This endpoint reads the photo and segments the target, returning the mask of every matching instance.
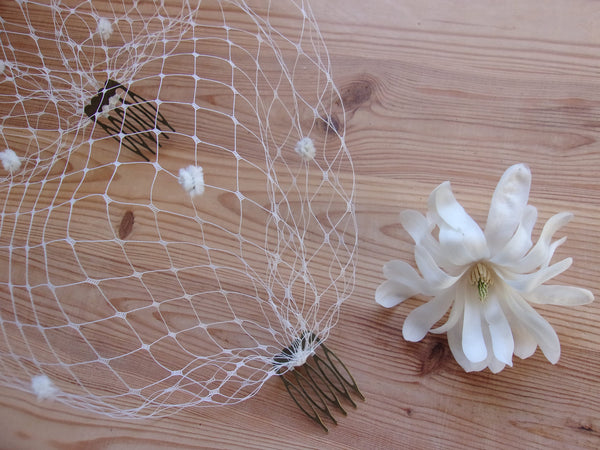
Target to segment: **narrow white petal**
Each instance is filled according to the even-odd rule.
[[[454,304],[452,308],[449,316],[447,321],[442,325],[436,328],[431,329],[430,332],[434,334],[442,334],[448,332],[448,330],[456,326],[458,322],[462,317],[464,313],[464,302],[460,302],[460,304]]]
[[[434,224],[430,222],[427,218],[417,211],[411,210],[405,210],[400,213],[400,221],[405,230],[410,234],[416,245],[424,247],[432,256],[438,265],[450,270],[455,270],[455,268],[445,254],[441,251],[439,243],[431,234],[432,230]]]
[[[514,349],[514,344],[513,337],[510,325],[501,306],[496,293],[490,293],[483,305],[484,317],[488,325],[494,357],[504,364],[512,365],[512,357]]]
[[[496,374],[503,370],[505,368],[506,364],[495,358],[492,358],[488,365],[489,368],[492,373]],[[513,364],[509,364],[510,367]]]
[[[426,217],[419,212],[414,210],[403,210],[400,214],[400,221],[405,230],[410,234],[416,244],[422,244],[426,237],[431,235],[431,227],[429,222]]]
[[[479,227],[454,197],[451,187],[450,182],[446,181],[433,190],[430,196],[430,209],[436,212],[439,219],[443,221],[449,226],[455,229],[467,229],[472,228],[475,232]]]
[[[455,299],[447,321],[439,327],[430,330],[430,332],[436,334],[440,334],[448,332],[452,328],[456,327],[460,320],[462,324],[462,319],[464,312],[464,298],[458,298],[458,292],[455,296]]]
[[[431,255],[421,246],[415,246],[415,261],[423,277],[427,284],[433,287],[433,289],[445,289],[451,286],[457,282],[460,276],[450,276],[441,269]]]
[[[384,264],[383,271],[384,276],[389,280],[406,286],[410,290],[414,291],[416,293],[420,293],[428,296],[435,295],[436,291],[423,279],[413,267],[404,261],[400,260],[392,260]]]
[[[454,290],[450,289],[443,292],[426,303],[421,305],[412,311],[407,317],[404,322],[402,331],[404,339],[408,341],[415,342],[419,341],[423,339],[432,326],[443,317],[446,312],[453,302],[455,293]]]
[[[464,306],[466,301],[467,291],[471,289],[471,287],[466,279],[462,278],[455,286],[454,302],[447,321],[441,326],[430,330],[432,333],[439,334],[448,332],[451,328],[457,327],[460,321],[461,335],[462,337],[462,326],[464,314]]]
[[[533,355],[537,347],[537,343],[531,334],[520,320],[517,315],[513,310],[513,300],[509,297],[512,296],[511,291],[503,294],[504,304],[503,302],[504,311],[510,324],[514,342],[514,354],[520,358],[525,359]]]
[[[448,344],[451,351],[455,359],[460,366],[467,372],[473,371],[473,364],[466,357],[462,349],[462,317],[455,327],[449,329],[447,334]]]
[[[568,239],[565,235],[564,237],[555,241],[550,244],[548,253],[547,253],[545,261],[543,261],[540,267],[547,267],[557,248],[561,245]]]
[[[436,188],[430,196],[429,206],[431,215],[437,219],[440,230],[439,237],[440,246],[454,264],[461,265],[490,257],[484,233],[474,220],[470,217],[456,200],[451,190],[449,182],[445,182]]]
[[[375,296],[376,302],[385,307],[390,308],[395,306],[407,299],[419,293],[409,286],[393,281],[388,280],[384,282],[376,289]]]
[[[555,277],[569,268],[572,263],[572,258],[566,258],[561,261],[532,273],[528,274],[518,274],[512,279],[506,279],[506,283],[510,285],[514,289],[522,293],[529,293],[547,281]]]
[[[531,181],[531,173],[528,167],[523,164],[517,164],[508,168],[501,178],[496,188],[492,198],[485,231],[485,235],[488,246],[492,254],[504,247],[514,234],[518,227],[528,201]]]
[[[464,240],[464,234],[444,224],[440,225],[439,233],[440,247],[442,251],[450,260],[455,266],[462,266],[470,264],[479,259],[472,256],[471,252],[466,250]]]
[[[571,306],[585,305],[593,301],[594,299],[593,293],[586,289],[571,286],[551,285],[543,285],[536,288],[526,295],[526,300],[530,302],[541,304],[547,304]]]
[[[512,237],[503,248],[496,252],[492,257],[491,262],[501,265],[510,265],[519,260],[530,250],[532,245],[531,234],[537,218],[537,209],[531,205],[527,205],[522,216],[520,223],[516,231]]]
[[[465,301],[463,321],[462,342],[463,352],[468,360],[474,363],[484,361],[487,357],[487,351],[482,329],[482,308],[480,300],[474,295],[468,295]],[[475,292],[473,288],[473,293]]]
[[[521,325],[518,321],[511,322],[513,334],[514,344],[515,342],[514,354],[520,358],[525,359],[533,355],[537,347],[537,343],[530,333],[527,332],[526,328]]]
[[[450,349],[457,363],[467,372],[479,371],[484,369],[487,365],[486,360],[475,363],[471,362],[465,355],[463,351],[463,339],[462,332],[463,324],[461,319],[457,324],[457,326],[448,330],[447,336]]]
[[[522,298],[515,293],[516,295],[509,296],[507,301],[518,319],[528,331],[537,343],[547,359],[554,364],[559,360],[560,354],[560,343],[555,331],[545,319],[541,316]]]
[[[512,268],[517,272],[522,273],[530,272],[542,266],[547,265],[552,255],[551,246],[551,241],[555,233],[573,217],[572,213],[564,212],[552,216],[546,223],[543,228],[538,241],[528,254],[522,258],[519,262],[515,263]]]
[[[488,354],[484,364],[489,368],[492,373],[497,373],[504,369],[507,364],[504,362],[499,360],[494,353],[494,347],[493,345],[491,331],[489,326],[484,326],[482,328]],[[512,353],[509,358],[508,366],[512,366]]]
[[[383,272],[384,276],[388,279],[403,279],[418,280],[421,278],[414,268],[406,262],[402,260],[390,260],[383,265]]]

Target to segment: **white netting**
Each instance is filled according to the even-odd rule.
[[[344,114],[338,92],[332,81],[327,53],[308,4],[302,0],[268,1],[198,1],[115,2],[102,11],[89,0],[35,2],[22,0],[1,3],[0,124],[4,169],[0,168],[0,382],[86,409],[117,416],[167,415],[187,406],[235,403],[251,396],[282,367],[273,366],[273,357],[310,331],[325,340],[353,286],[356,227],[353,205],[353,170],[344,140]],[[84,109],[110,79],[123,89],[109,92],[112,98],[91,120]],[[99,125],[108,117],[116,118],[117,132],[109,133]],[[145,111],[152,114],[152,128],[134,119]]]

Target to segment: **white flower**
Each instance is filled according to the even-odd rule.
[[[572,259],[568,258],[551,265],[550,261],[556,249],[566,238],[552,242],[553,234],[572,218],[571,213],[558,213],[547,221],[536,244],[532,245],[531,235],[537,216],[536,208],[527,204],[531,180],[530,170],[523,163],[511,167],[504,173],[493,195],[486,226],[484,232],[454,198],[449,182],[442,183],[430,194],[427,217],[414,210],[401,212],[401,223],[415,242],[415,260],[421,275],[405,262],[394,260],[385,264],[383,271],[387,280],[376,290],[376,301],[386,307],[391,307],[417,294],[434,297],[408,314],[403,326],[403,337],[409,341],[419,341],[430,331],[434,333],[447,333],[450,348],[457,362],[467,371],[477,371],[489,367],[495,374],[512,363],[512,355],[525,358],[532,355],[538,345],[548,360],[554,364],[560,357],[560,344],[555,331],[529,304],[582,305],[593,301],[592,292],[577,287],[542,284],[571,267]],[[446,322],[437,328],[431,328],[451,309]]]

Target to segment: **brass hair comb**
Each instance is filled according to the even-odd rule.
[[[360,400],[366,399],[359,389],[355,380],[344,363],[313,333],[305,333],[274,358],[274,364],[278,367],[281,378],[289,394],[300,409],[327,432],[328,429],[323,420],[322,416],[337,424],[331,409],[340,411],[344,415],[348,415],[342,402],[347,403],[356,409],[357,405],[351,394],[357,395]],[[302,364],[288,369],[297,356],[307,351],[309,355]]]
[[[110,136],[121,143],[124,147],[148,161],[150,160],[142,151],[146,151],[153,155],[157,154],[153,147],[160,145],[158,138],[161,131],[159,124],[174,132],[175,130],[153,104],[130,90],[114,80],[109,79],[105,84],[91,100],[89,104],[85,106],[84,110],[88,117],[101,127]],[[165,134],[166,139],[170,137]]]

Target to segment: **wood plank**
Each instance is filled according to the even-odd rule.
[[[346,106],[345,138],[354,164],[359,245],[356,286],[327,342],[350,368],[366,398],[325,434],[295,407],[277,378],[271,378],[251,400],[220,408],[191,407],[163,419],[119,420],[76,410],[56,402],[38,402],[31,394],[0,387],[0,448],[198,448],[599,448],[600,442],[600,309],[598,301],[582,307],[535,307],[554,327],[562,343],[562,357],[554,367],[539,352],[494,376],[488,371],[466,374],[451,357],[445,336],[429,336],[415,344],[402,340],[401,329],[405,317],[423,298],[412,299],[390,311],[374,303],[374,290],[383,280],[381,265],[396,257],[414,263],[410,238],[399,225],[398,213],[407,208],[425,211],[428,194],[440,183],[450,179],[457,198],[480,224],[484,222],[495,183],[506,168],[517,161],[529,164],[533,174],[531,200],[540,214],[533,234],[538,237],[543,223],[554,214],[568,209],[576,216],[559,234],[569,238],[558,250],[555,260],[573,256],[573,266],[555,280],[589,289],[598,297],[597,270],[600,265],[600,189],[597,179],[600,155],[599,9],[593,0],[568,0],[505,2],[456,0],[443,4],[428,0],[382,1],[330,0],[310,3],[331,56],[332,74]],[[106,238],[119,235],[131,243],[135,266],[145,271],[150,263],[160,266],[165,248],[141,245],[156,238],[151,207],[133,208],[127,201],[149,204],[145,182],[131,186],[129,179],[143,180],[147,166],[122,165],[110,195],[118,200],[108,220],[92,198],[78,203],[79,219]],[[87,173],[87,184],[78,189],[81,179],[76,169],[87,163],[71,159],[73,177],[67,180],[56,199],[65,201],[75,189],[81,197],[104,190],[115,170],[105,166],[99,152],[97,168]],[[146,306],[150,298],[134,282],[105,286],[115,309],[128,312]],[[165,227],[189,242],[195,239],[175,215],[190,207],[169,189],[156,195],[155,201],[176,214],[161,217]],[[236,212],[234,198],[211,196],[213,220],[229,224]],[[131,319],[152,340],[163,333],[159,322],[141,314]],[[71,320],[88,321],[90,315],[103,316],[102,303],[91,303],[89,310],[69,309]],[[44,236],[61,238],[64,210],[56,208]],[[164,308],[165,322],[185,329],[186,319],[175,304]],[[296,26],[286,11],[274,10],[272,21],[293,34]],[[185,138],[181,137],[167,177],[175,175],[184,158]],[[31,186],[25,201],[42,206],[53,203]],[[264,216],[245,223],[250,237],[259,239]],[[16,241],[35,240],[40,222],[23,222],[31,233],[15,236]],[[263,202],[259,177],[247,176],[244,184]],[[82,277],[75,262],[68,271],[49,274],[56,280]],[[197,266],[181,248],[168,249],[178,263]],[[204,101],[227,109],[226,95],[206,95]],[[232,166],[214,154],[209,163],[224,173]],[[7,292],[0,292],[2,318],[15,313],[7,304]],[[217,122],[215,134],[226,146],[228,125]],[[119,387],[108,376],[96,391]],[[2,240],[13,225],[7,218],[2,230]],[[122,224],[129,212],[134,214],[134,225]],[[0,261],[0,277],[6,278],[6,261]],[[90,261],[82,263],[90,270],[101,270]],[[20,302],[20,313],[27,316],[26,303]],[[340,174],[349,177],[349,167],[340,167]],[[85,227],[78,228],[79,238],[85,238]],[[163,282],[155,280],[156,297]],[[56,248],[64,258],[69,248]],[[40,289],[39,298],[53,297]],[[39,310],[50,321],[51,311]],[[122,161],[133,161],[125,152]]]

